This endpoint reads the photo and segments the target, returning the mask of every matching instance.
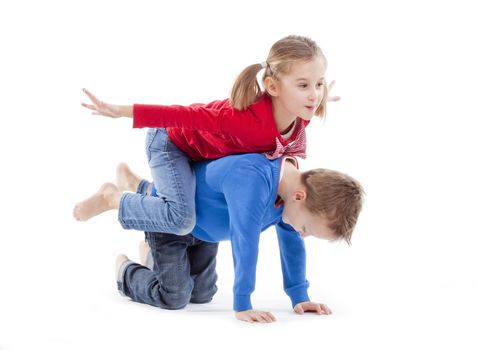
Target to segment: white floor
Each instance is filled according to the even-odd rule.
[[[2,35],[0,152],[2,164],[0,202],[0,350],[55,349],[251,348],[396,349],[477,349],[477,254],[477,232],[475,221],[477,191],[475,161],[477,118],[475,94],[477,51],[475,45],[475,13],[465,1],[420,2],[403,0],[395,3],[367,0],[350,3],[294,1],[241,1],[239,6],[219,7],[210,0],[135,4],[84,0],[74,4],[52,0],[37,2],[27,0],[0,4],[0,31]],[[209,305],[192,305],[181,311],[166,311],[132,302],[115,292],[114,259],[122,251],[137,260],[137,246],[143,235],[138,232],[122,230],[112,212],[81,224],[70,216],[73,205],[96,190],[102,182],[114,180],[114,168],[119,161],[127,161],[141,176],[149,174],[143,150],[144,130],[131,130],[131,120],[112,120],[91,116],[78,105],[84,99],[80,89],[85,86],[109,102],[183,104],[226,98],[233,79],[245,65],[263,61],[272,42],[291,33],[310,35],[323,47],[328,59],[327,79],[337,79],[334,91],[343,101],[330,105],[326,123],[313,122],[308,129],[308,159],[299,163],[303,170],[321,166],[347,172],[362,182],[368,196],[350,248],[307,238],[308,276],[312,300],[326,303],[334,312],[333,316],[295,315],[282,291],[279,258],[273,230],[262,234],[256,289],[252,299],[256,308],[272,311],[279,320],[272,324],[246,324],[235,320],[232,310],[232,260],[228,243],[222,245],[218,256],[219,292]]]
[[[308,239],[310,294],[313,300],[326,303],[334,312],[332,316],[294,315],[282,289],[277,248],[273,231],[265,232],[262,240],[256,291],[253,298],[255,308],[272,311],[279,320],[273,324],[248,324],[235,320],[231,307],[232,270],[229,243],[221,245],[218,259],[219,291],[211,304],[191,305],[180,311],[167,311],[136,303],[120,296],[115,289],[113,266],[115,255],[120,252],[127,253],[133,259],[137,259],[136,245],[141,239],[141,233],[121,230],[113,215],[108,214],[87,223],[64,222],[64,231],[55,225],[49,231],[32,229],[26,236],[19,231],[9,231],[17,238],[10,239],[8,261],[2,256],[2,283],[0,311],[0,350],[10,350],[36,348],[53,349],[125,349],[134,348],[187,346],[200,348],[287,347],[320,346],[327,349],[365,348],[372,349],[432,348],[437,349],[475,349],[477,345],[473,334],[477,323],[477,282],[472,272],[476,257],[445,254],[445,250],[433,251],[432,242],[421,247],[419,252],[407,244],[396,249],[380,240],[367,247],[365,242],[370,237],[357,237],[353,248]],[[365,232],[364,223],[357,235],[377,236],[372,232]]]

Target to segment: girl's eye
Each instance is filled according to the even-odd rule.
[[[305,88],[309,85],[305,84],[300,84],[299,87],[301,88]]]
[[[324,84],[323,83],[319,83],[315,86],[318,88],[321,88]]]

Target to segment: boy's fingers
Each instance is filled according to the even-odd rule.
[[[270,323],[274,321],[270,314],[267,312],[266,314],[265,312],[262,316],[266,322]]]
[[[274,321],[269,317],[267,313],[262,313],[261,316],[265,323],[270,323]]]
[[[332,314],[332,312],[330,308],[328,308],[325,304],[324,307],[325,305],[325,310],[327,313],[328,314]]]
[[[303,307],[301,305],[297,305],[296,307],[295,305],[295,311],[300,314],[301,314],[305,311],[303,311]]]
[[[321,314],[325,314],[327,315],[331,314],[331,310],[324,304],[320,304],[321,308],[320,311],[321,309]]]
[[[251,318],[254,322],[258,322],[262,323],[262,320],[259,314],[253,314],[250,316]]]
[[[242,320],[247,322],[252,323],[254,322],[253,318],[250,316],[246,316],[243,318],[241,318]]]
[[[267,312],[267,314],[270,318],[272,321],[276,321],[276,317],[272,314],[273,313]]]

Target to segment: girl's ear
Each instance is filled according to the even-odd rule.
[[[265,88],[268,93],[269,94],[274,97],[278,96],[279,90],[279,82],[272,77],[271,78],[270,76],[265,78],[264,83]]]

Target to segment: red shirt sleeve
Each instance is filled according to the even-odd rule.
[[[215,101],[208,104],[193,104],[189,106],[172,105],[168,106],[164,105],[155,105],[135,104],[133,108],[133,128],[151,127],[188,129],[238,137],[243,137],[249,133],[253,133],[254,130],[265,128],[269,129],[274,123],[271,106],[265,106],[262,100],[244,111],[239,111],[231,106],[228,99],[221,101]]]
[[[219,117],[220,111],[208,109],[201,107],[193,107],[177,106],[145,105],[135,104],[133,111],[134,118],[133,125],[134,128],[150,127],[169,127],[189,129],[204,130],[215,132],[218,130]]]

